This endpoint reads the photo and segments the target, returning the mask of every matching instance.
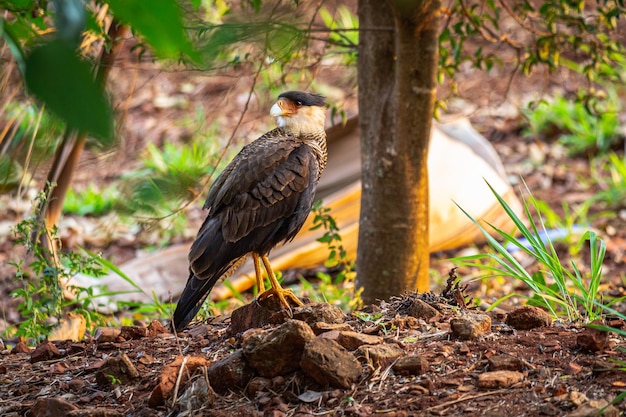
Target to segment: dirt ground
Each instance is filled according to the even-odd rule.
[[[470,416],[592,416],[626,389],[626,374],[624,368],[626,340],[613,334],[592,332],[579,324],[558,322],[523,330],[507,323],[507,317],[515,312],[521,300],[515,300],[488,314],[459,305],[458,299],[427,298],[431,316],[407,307],[416,297],[407,295],[394,301],[368,307],[325,325],[324,317],[310,324],[316,336],[333,340],[358,361],[358,376],[345,388],[318,381],[298,365],[287,373],[269,377],[254,369],[236,385],[224,389],[224,382],[210,377],[212,366],[242,350],[254,333],[230,332],[231,315],[219,316],[175,336],[156,324],[139,323],[137,328],[123,329],[111,339],[91,337],[83,341],[44,343],[35,352],[8,339],[0,355],[0,416],[158,416],[191,415],[224,416],[309,416],[332,415],[361,416],[465,415]],[[231,135],[253,79],[249,76],[213,75],[163,69],[145,59],[138,63],[128,48],[114,67],[112,91],[124,120],[119,148],[105,155],[86,154],[78,173],[77,184],[103,184],[119,173],[118,166],[133,167],[147,142],[161,144],[165,139],[185,141],[193,132],[183,120],[197,108],[210,120],[221,119],[217,134],[226,138]],[[579,84],[564,75],[537,73],[531,80],[516,76],[510,86],[506,68],[487,74],[469,69],[459,76],[459,98],[451,100],[449,113],[466,115],[497,149],[512,180],[522,175],[535,196],[562,213],[561,203],[578,204],[598,191],[580,180],[591,176],[587,157],[570,158],[558,151],[553,139],[526,139],[521,136],[519,105],[542,93],[557,90],[573,92]],[[625,295],[626,214],[623,207],[614,217],[595,220],[593,226],[607,243],[603,293],[609,296]],[[2,306],[7,322],[16,323],[15,302],[8,297],[13,284],[13,269],[5,263],[22,254],[7,241],[0,243]],[[466,281],[465,294],[488,303],[511,291],[525,292],[513,282]],[[267,126],[266,103],[253,95],[250,107],[238,129],[237,139],[257,134]],[[354,73],[322,64],[315,75],[338,90],[351,91]],[[111,241],[97,248],[117,263],[132,258],[139,248],[132,243]],[[464,248],[431,256],[433,266],[444,278],[453,265],[445,259],[474,249]],[[454,328],[455,319],[475,316],[490,317],[469,336]],[[356,95],[338,93],[335,97],[351,115],[356,112]],[[396,346],[402,353],[378,356],[362,346]],[[624,415],[626,400],[602,411],[607,416]],[[22,214],[19,209],[8,209],[0,220],[11,224]],[[358,348],[345,341],[346,332],[358,333]],[[398,367],[401,358],[412,358],[416,366]],[[272,322],[263,326],[267,332],[279,328],[283,322]],[[625,329],[624,324],[616,319],[609,324]],[[188,370],[178,371],[183,360]],[[210,389],[200,384],[209,379]],[[363,336],[378,336],[375,342]],[[566,256],[567,247],[559,247]],[[462,276],[470,271],[457,271]]]

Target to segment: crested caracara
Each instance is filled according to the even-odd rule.
[[[229,276],[252,253],[260,299],[275,295],[285,307],[289,308],[288,298],[299,305],[303,305],[291,290],[283,289],[277,281],[269,263],[268,254],[277,244],[293,239],[302,226],[311,209],[319,177],[326,165],[327,155],[325,124],[325,98],[317,94],[295,91],[279,94],[278,100],[271,108],[270,115],[275,117],[278,126],[244,147],[227,166],[212,185],[203,208],[207,211],[207,215],[191,247],[189,255],[189,277],[173,315],[172,328],[177,331],[182,330],[195,316],[211,290],[220,278]],[[261,269],[262,262],[267,273],[272,288],[265,291]]]

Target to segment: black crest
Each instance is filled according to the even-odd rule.
[[[318,106],[322,107],[326,105],[326,99],[324,96],[314,93],[310,93],[298,91],[288,91],[279,95],[279,98],[286,98],[296,103],[299,103],[305,106]]]

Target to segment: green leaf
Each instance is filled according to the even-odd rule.
[[[194,61],[199,63],[200,59],[198,52],[194,49],[190,40],[185,31],[182,18],[182,11],[176,0],[106,0],[112,10],[115,17],[131,26],[134,31],[139,32],[154,49],[156,55],[162,58],[178,58],[182,55],[186,55]]]
[[[43,102],[50,110],[66,122],[69,127],[91,134],[100,139],[103,145],[109,145],[113,135],[112,111],[103,93],[98,87],[95,82],[88,63],[78,58],[74,50],[61,40],[54,40],[34,48],[26,60],[25,82],[30,92]]]
[[[6,22],[4,18],[0,16],[0,38],[4,39],[15,59],[22,74],[24,74],[25,68],[24,53],[20,45],[20,36],[15,33],[11,26]]]
[[[27,12],[33,9],[36,5],[35,0],[0,0],[0,8],[5,8],[12,12],[23,13]]]

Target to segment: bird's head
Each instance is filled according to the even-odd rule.
[[[318,94],[295,91],[290,91],[280,94],[278,100],[272,107],[270,111],[270,115],[276,118],[278,126],[291,130],[298,134],[307,133],[316,133],[324,129],[326,104],[325,97]]]

